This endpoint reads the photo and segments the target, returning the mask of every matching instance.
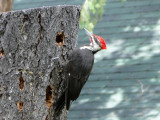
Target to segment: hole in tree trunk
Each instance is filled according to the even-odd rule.
[[[24,80],[22,76],[19,78],[19,86],[20,90],[23,90],[24,88]]]
[[[52,90],[53,90],[50,84],[48,87],[47,85],[46,92],[46,105],[49,109],[51,107],[52,103]]]
[[[23,102],[19,101],[18,103],[17,101],[17,106],[20,111],[22,111],[23,107]]]
[[[60,48],[62,45],[63,43],[64,45],[64,38],[65,36],[63,32],[58,32],[56,38],[56,42]]]
[[[3,94],[0,94],[0,101],[2,98]]]
[[[48,114],[45,119],[46,120],[48,120]]]
[[[4,56],[4,50],[3,49],[0,51],[0,55],[1,57]]]

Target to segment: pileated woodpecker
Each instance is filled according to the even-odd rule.
[[[94,62],[94,54],[99,51],[103,49],[107,49],[105,41],[102,37],[92,34],[86,29],[85,30],[86,33],[89,37],[91,42],[90,45],[86,45],[82,47],[78,48],[75,48],[69,56],[69,59],[65,67],[65,78],[66,76],[65,84],[66,86],[65,91],[63,94],[59,99],[57,103],[56,110],[56,112],[59,112],[66,104],[66,109],[69,110],[70,106],[70,102],[76,100],[79,96],[82,88],[88,79],[89,76]]]

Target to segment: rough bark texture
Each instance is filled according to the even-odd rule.
[[[57,99],[62,93],[64,89],[64,84],[63,65],[67,60],[68,55],[73,48],[75,47],[78,34],[78,22],[80,14],[80,6],[57,6],[55,7],[39,8],[13,12],[4,13],[0,14],[0,120],[67,120],[67,111],[64,109],[62,114],[56,115],[54,111]]]

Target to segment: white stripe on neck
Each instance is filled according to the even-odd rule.
[[[79,48],[82,50],[83,49],[88,49],[92,51],[93,51],[93,48],[90,46],[84,46]]]

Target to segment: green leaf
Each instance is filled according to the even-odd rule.
[[[100,21],[102,17],[104,9],[104,7],[106,4],[106,0],[86,0],[83,5],[82,7],[80,21],[80,28],[83,29],[84,27],[88,29],[88,30],[92,32],[94,28],[98,21]]]

